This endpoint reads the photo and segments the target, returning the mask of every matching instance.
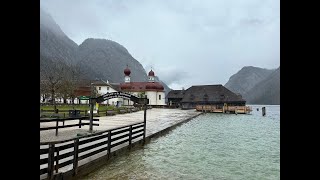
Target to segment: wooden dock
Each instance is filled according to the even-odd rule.
[[[251,107],[247,106],[222,106],[222,108],[215,105],[197,105],[196,108],[197,111],[205,112],[220,113],[225,113],[242,114],[247,114],[251,112],[252,111]]]

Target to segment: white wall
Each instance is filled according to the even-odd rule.
[[[148,99],[149,99],[149,105],[156,105],[155,98],[156,96],[156,92],[150,91],[146,91],[145,94],[146,94]]]
[[[165,92],[157,92],[157,105],[166,105],[165,100]],[[159,94],[161,97],[160,101],[159,99]]]
[[[106,86],[108,85],[104,86],[97,86],[95,87],[97,91],[100,95],[103,95],[107,93],[117,92],[119,91],[117,91],[110,86]],[[107,100],[101,103],[102,104],[104,104],[117,105],[117,101],[122,102],[123,102],[123,99],[121,98],[112,98],[114,99]],[[101,87],[101,90],[99,90],[99,87]]]
[[[149,100],[149,104],[152,105],[165,105],[165,93],[163,92],[147,91],[146,93],[147,97]],[[161,99],[159,99],[159,95],[161,95]]]
[[[123,98],[123,105],[131,105],[131,107],[134,103],[134,102],[129,100],[125,98]],[[139,97],[139,94],[142,92],[125,92],[131,94],[135,96]]]

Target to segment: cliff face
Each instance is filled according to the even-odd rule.
[[[248,104],[280,104],[280,67],[275,70],[271,70],[255,67],[250,66],[246,66],[239,71],[235,74],[231,76],[229,80],[224,86],[234,92],[241,94]]]
[[[55,22],[49,14],[40,9],[40,53],[41,59],[49,59],[53,61],[57,60],[62,61],[67,65],[76,65],[80,67],[81,71],[85,78],[94,80],[97,79],[109,80],[111,82],[124,82],[124,76],[123,71],[126,67],[128,65],[131,71],[131,81],[140,81],[144,82],[147,81],[147,74],[140,62],[133,58],[126,48],[114,41],[103,39],[95,39],[91,38],[87,39],[79,46],[67,36]],[[48,60],[41,60],[40,69],[47,65]],[[161,82],[165,88],[166,93],[170,90],[166,84],[160,80],[156,79]]]
[[[260,82],[272,73],[274,71],[270,70],[256,67],[249,66],[245,66],[239,71],[235,74],[230,77],[228,82],[225,85],[228,89],[236,93],[243,95],[252,88],[258,83]]]
[[[124,82],[124,76],[123,71],[126,67],[128,65],[131,71],[131,81],[147,81],[147,76],[146,72],[141,64],[129,54],[129,52],[121,45],[115,42],[110,40],[100,39],[94,39],[90,38],[85,40],[79,47],[79,54],[81,63],[90,68],[93,69],[98,76],[100,76],[96,78],[105,78],[107,77],[109,81],[114,82]]]
[[[245,94],[244,93],[244,98],[249,102],[247,103],[256,104],[268,104],[275,105],[280,104],[280,68],[276,69],[273,73],[263,80],[262,81],[258,83]]]

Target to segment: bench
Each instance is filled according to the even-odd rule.
[[[111,116],[116,114],[116,112],[112,110],[107,110],[106,112],[106,116],[111,115]]]

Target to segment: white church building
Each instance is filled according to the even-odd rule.
[[[139,97],[143,97],[146,96],[149,100],[149,105],[156,106],[162,106],[166,105],[165,102],[165,95],[164,88],[162,84],[158,82],[155,82],[155,73],[151,70],[148,74],[148,81],[146,82],[131,82],[130,77],[131,72],[129,68],[127,67],[124,71],[124,75],[125,81],[124,83],[120,83],[120,89],[122,92],[126,92],[134,95]],[[123,104],[126,105],[132,105],[133,103],[132,101],[125,99],[124,98]]]
[[[165,102],[165,94],[163,85],[159,82],[155,82],[155,73],[151,70],[148,74],[148,82],[132,82],[130,77],[131,71],[127,66],[124,70],[124,83],[111,83],[103,81],[96,81],[91,84],[96,91],[98,96],[114,92],[119,92],[119,91],[128,93],[134,95],[138,97],[146,97],[150,100],[148,105],[155,106],[162,106],[166,105]],[[91,86],[86,86],[84,87],[80,87],[75,91],[77,98],[74,99],[74,103],[77,104],[81,103],[82,104],[89,104],[89,100],[80,100],[79,98],[82,96],[89,97],[91,94]],[[134,103],[128,99],[122,98],[114,98],[103,102],[100,104],[106,104],[118,106],[127,105],[133,105]],[[63,99],[57,97],[56,102],[59,103],[63,103]],[[46,103],[47,101],[43,101],[41,98],[40,103]],[[67,99],[67,103],[71,103],[71,99]]]

